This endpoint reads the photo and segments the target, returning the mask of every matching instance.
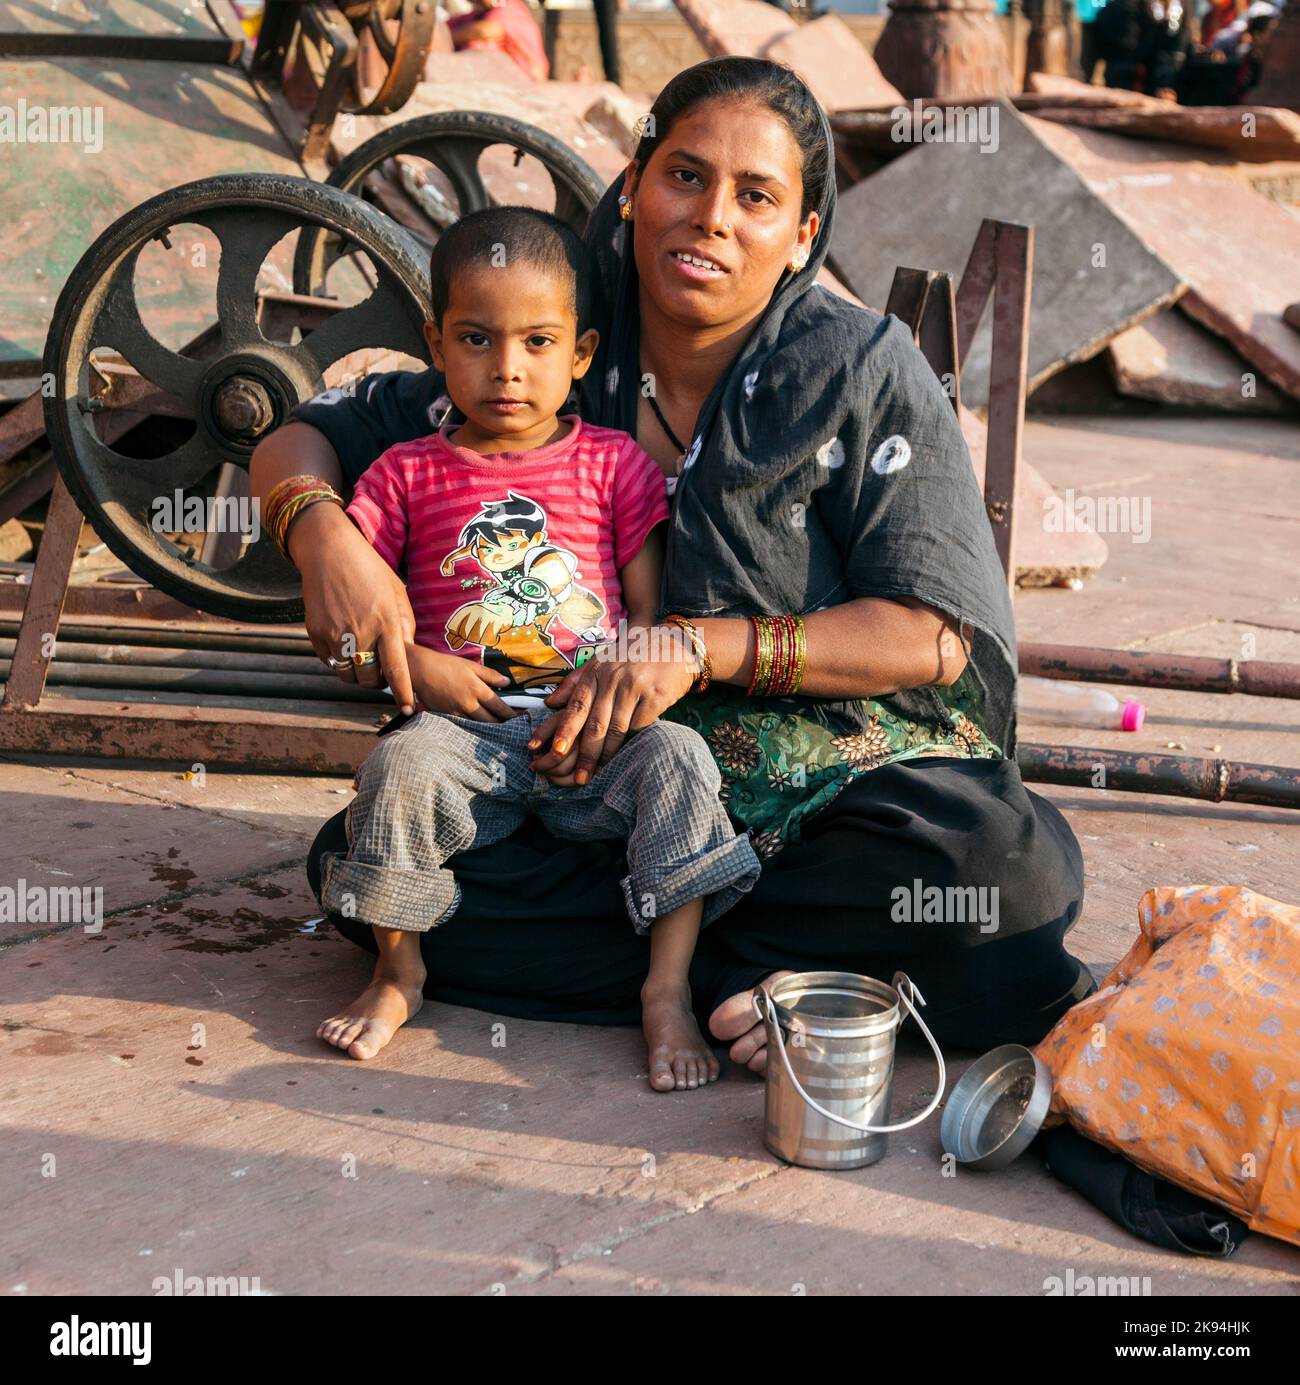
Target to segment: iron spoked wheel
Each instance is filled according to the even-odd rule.
[[[605,190],[596,171],[558,139],[520,120],[487,112],[445,112],[416,118],[388,128],[358,147],[334,168],[326,184],[362,196],[366,177],[388,159],[401,154],[427,160],[444,174],[454,189],[460,216],[493,205],[478,165],[485,149],[504,146],[515,151],[516,160],[532,155],[543,165],[554,187],[554,213],[581,235],[589,214]],[[294,289],[299,294],[322,295],[329,271],[344,251],[341,242],[323,231],[300,239],[294,265]]]
[[[277,175],[235,174],[190,183],[149,199],[108,228],[89,249],[67,279],[52,318],[42,365],[55,390],[44,402],[45,422],[56,462],[71,493],[106,545],[132,571],[168,594],[201,610],[237,620],[273,623],[302,618],[300,579],[266,533],[237,540],[237,557],[225,568],[207,564],[154,528],[160,499],[202,491],[212,472],[230,464],[245,471],[257,442],[288,419],[292,407],[324,390],[324,370],[355,350],[384,347],[426,361],[422,330],[428,293],[427,260],[408,233],[363,201],[320,183]],[[268,341],[258,321],[258,275],[269,254],[287,235],[316,230],[340,239],[352,253],[364,252],[372,288],[363,301],[336,309],[297,342]],[[209,230],[221,248],[215,283],[216,322],[205,334],[207,349],[189,356],[167,347],[145,326],[136,292],[138,259],[145,248],[184,224]],[[160,457],[137,457],[104,440],[91,399],[92,352],[113,351],[169,401],[163,412],[194,421],[192,436]]]
[[[351,77],[352,99],[344,102],[343,109],[352,113],[370,115],[387,114],[397,110],[410,98],[420,80],[435,30],[437,0],[370,0],[345,6],[344,11],[356,34],[360,47]],[[376,89],[363,89],[361,76],[367,43],[372,44],[387,68]]]

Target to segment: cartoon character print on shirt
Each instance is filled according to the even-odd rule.
[[[557,620],[578,636],[584,647],[610,639],[600,622],[608,612],[602,599],[578,583],[577,558],[573,553],[548,542],[546,511],[532,499],[510,491],[505,499],[482,502],[481,511],[461,531],[458,548],[443,558],[440,571],[450,577],[460,561],[469,557],[477,563],[481,576],[462,579],[461,588],[478,592],[449,616],[444,633],[449,647],[456,651],[468,643],[482,646],[484,664],[506,673],[520,689],[552,685],[584,660],[584,648],[578,648],[572,661],[556,647],[549,628]]]

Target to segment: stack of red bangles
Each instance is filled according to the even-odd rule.
[[[802,683],[806,666],[806,644],[804,622],[800,616],[754,616],[749,618],[755,630],[756,652],[754,673],[748,691],[751,697],[782,697],[794,693]]]
[[[303,474],[288,478],[275,485],[266,498],[263,507],[263,526],[271,535],[285,558],[290,558],[287,546],[288,527],[301,511],[314,503],[328,501],[343,507],[344,501],[333,488],[319,477],[311,474]]]

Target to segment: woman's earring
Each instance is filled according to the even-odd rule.
[[[620,210],[619,214],[622,220],[627,220],[631,219],[632,213],[632,203],[631,198],[626,195],[621,195],[618,199],[618,203]]]
[[[802,246],[795,249],[789,264],[789,269],[793,272],[799,272],[805,267],[808,261],[808,251]]]

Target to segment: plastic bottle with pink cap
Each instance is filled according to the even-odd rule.
[[[1070,726],[1081,726],[1135,732],[1142,727],[1146,713],[1144,703],[1131,699],[1122,701],[1105,689],[1027,675],[1019,678],[1018,712],[1021,718],[1028,721]]]

